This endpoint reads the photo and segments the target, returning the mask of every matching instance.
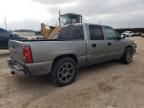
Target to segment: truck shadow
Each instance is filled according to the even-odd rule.
[[[109,68],[113,65],[120,64],[122,64],[117,60],[113,60],[111,61],[110,61],[102,63],[91,65],[86,67],[80,68],[78,73],[82,74],[83,73],[87,73],[89,71],[94,72],[98,72],[98,70]]]
[[[23,89],[30,89],[28,90],[33,89],[31,90],[36,89],[47,89],[47,90],[49,89],[54,90],[54,88],[59,88],[53,84],[50,79],[48,75],[35,77],[28,78],[22,77],[15,75],[16,79],[15,77],[15,83],[19,83],[16,85],[20,85],[22,88]],[[116,61],[109,61],[111,62],[107,62],[99,64],[86,67],[82,68],[79,69],[78,72],[77,76],[76,81],[77,82],[82,79],[87,78],[87,76],[95,73],[99,73],[100,70],[104,69],[109,68],[113,65],[117,65],[119,63]],[[68,86],[72,86],[75,84],[70,84],[72,85],[68,85]],[[104,70],[105,72],[107,71],[105,70]],[[61,88],[63,88],[62,86]]]

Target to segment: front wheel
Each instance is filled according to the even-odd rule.
[[[132,47],[128,47],[125,52],[122,58],[121,59],[124,63],[128,64],[132,62],[134,52]]]
[[[66,57],[67,58],[62,58],[57,60],[54,65],[52,69],[51,76],[52,80],[54,83],[55,84],[59,86],[65,86],[71,83],[75,80],[77,68],[75,60],[74,60],[70,58]]]

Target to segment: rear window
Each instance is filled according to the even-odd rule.
[[[83,40],[84,38],[83,26],[81,25],[77,25],[79,26],[71,26],[63,27],[60,31],[58,37],[58,39],[71,40]]]

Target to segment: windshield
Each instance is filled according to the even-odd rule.
[[[82,21],[81,20],[81,16],[79,15],[65,15],[61,16],[61,22],[63,25],[75,23],[81,23]]]

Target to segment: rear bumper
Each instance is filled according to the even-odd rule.
[[[11,59],[8,59],[7,62],[9,67],[13,73],[23,76],[28,76],[29,78],[30,74],[30,73],[26,67],[19,64],[15,61]]]
[[[27,64],[23,65],[12,59],[9,59],[7,60],[9,68],[11,69],[13,73],[24,76],[29,76],[27,77],[32,76],[36,76],[49,74],[51,72],[52,62],[43,62],[37,63]]]

